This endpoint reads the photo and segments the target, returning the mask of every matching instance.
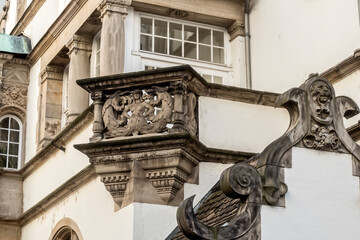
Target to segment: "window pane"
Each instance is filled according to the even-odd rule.
[[[211,82],[211,75],[204,74],[202,75],[205,80],[209,82]]]
[[[216,63],[224,63],[224,50],[219,48],[213,48],[213,62]]]
[[[9,147],[9,154],[14,155],[18,155],[18,146],[20,145],[16,144],[11,144],[10,142]]]
[[[223,82],[223,78],[219,76],[213,76],[213,82],[218,84],[222,84]]]
[[[199,45],[199,60],[207,61],[211,61],[211,48],[209,46],[205,46]]]
[[[223,47],[224,45],[224,33],[222,32],[217,31],[213,31],[213,45],[218,46],[219,46]]]
[[[171,23],[170,24],[170,37],[173,38],[182,39],[182,26],[181,24]]]
[[[184,43],[184,57],[189,58],[196,59],[196,44],[188,43]]]
[[[17,131],[11,131],[10,134],[10,141],[13,142],[19,142],[19,132]]]
[[[152,51],[152,37],[150,36],[141,35],[140,42],[140,50],[151,51]]]
[[[0,130],[0,140],[4,141],[8,141],[8,130]]]
[[[155,49],[154,51],[158,53],[162,53],[167,54],[167,39],[163,38],[161,38],[155,37],[154,47]]]
[[[19,125],[17,121],[16,120],[12,118],[11,120],[11,124],[10,128],[12,129],[16,129],[19,130]]]
[[[211,42],[211,30],[207,29],[205,29],[199,28],[199,41],[200,43],[209,44],[210,46]]]
[[[1,142],[0,143],[0,154],[7,154],[7,143]]]
[[[12,168],[17,169],[18,167],[18,157],[13,157],[9,156],[8,167],[8,168]]]
[[[186,26],[185,24],[184,29],[184,39],[188,41],[191,41],[196,42],[197,38],[196,29],[196,27],[190,26]]]
[[[167,37],[167,22],[158,20],[155,20],[155,35],[163,36]]]
[[[152,34],[152,19],[145,18],[141,18],[141,32],[144,33]]]
[[[180,41],[170,40],[170,53],[169,53],[170,55],[179,56],[181,57],[182,55],[182,42]]]
[[[4,118],[0,123],[0,127],[3,128],[9,128],[9,118]]]
[[[0,167],[4,167],[5,169],[6,165],[6,156],[4,155],[0,155]]]

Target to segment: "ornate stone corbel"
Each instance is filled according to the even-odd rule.
[[[129,178],[130,173],[128,172],[120,172],[122,173],[110,174],[105,174],[101,175],[101,182],[103,182],[107,191],[110,193],[113,198],[115,203],[120,207],[124,199],[124,196]]]
[[[277,205],[283,205],[278,201],[287,191],[287,187],[284,181],[282,171],[283,167],[291,167],[291,156],[289,150],[294,146],[314,149],[319,150],[350,153],[354,156],[353,171],[354,175],[360,176],[360,147],[351,139],[346,130],[343,123],[343,117],[349,118],[359,113],[359,109],[355,102],[349,98],[345,97],[335,97],[335,93],[333,87],[325,78],[321,77],[316,74],[312,74],[308,80],[298,88],[291,89],[278,97],[275,103],[277,107],[281,106],[287,109],[290,115],[291,123],[286,133],[267,147],[264,151],[253,159],[262,176],[264,192],[264,197],[267,203]]]
[[[249,240],[258,239],[259,234],[258,230],[260,225],[260,213],[262,201],[262,196],[261,177],[255,168],[245,163],[238,163],[223,172],[220,179],[220,186],[224,194],[230,198],[237,198],[241,199],[241,203],[235,217],[227,224],[222,225],[222,226],[210,227],[197,220],[192,205],[194,196],[183,201],[179,207],[177,213],[177,217],[178,225],[183,234],[190,239],[220,240],[237,239],[244,239]]]

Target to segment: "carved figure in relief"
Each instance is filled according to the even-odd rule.
[[[152,89],[143,92],[142,90],[136,90],[131,93],[126,91],[122,93],[118,92],[113,95],[105,102],[102,113],[105,127],[105,136],[106,138],[118,136],[126,136],[161,132],[167,130],[166,125],[171,122],[172,109],[173,103],[171,95],[168,93],[166,88],[153,87]],[[158,114],[154,116],[155,107],[161,108]]]

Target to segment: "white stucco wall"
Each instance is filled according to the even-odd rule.
[[[277,109],[270,107],[218,99],[206,97],[199,97],[199,135],[200,141],[208,147],[250,152],[261,152],[266,146],[279,137],[286,131],[289,125],[289,116],[287,110],[281,108]]]
[[[30,38],[31,40],[33,49],[47,31],[62,11],[59,11],[59,4],[58,0],[46,0],[36,14],[29,24],[24,30],[24,34]]]
[[[275,239],[280,240],[311,240],[318,239],[337,240],[341,239],[352,240],[357,240],[360,235],[360,197],[359,178],[352,175],[352,164],[351,155],[311,150],[302,148],[292,148],[292,168],[285,170],[285,180],[289,189],[286,195],[286,208],[281,207],[263,206],[261,214],[261,231],[263,240],[271,240]]]
[[[134,211],[134,206],[130,205],[116,212],[114,210],[114,203],[112,198],[98,177],[88,183],[80,189],[76,191],[48,210],[27,224],[22,229],[22,240],[45,239],[49,239],[52,230],[59,221],[64,218],[70,218],[75,221],[79,228],[84,239],[87,240],[113,240],[114,236],[118,236],[125,240],[129,239],[133,239]]]
[[[17,6],[17,1],[13,0],[9,2],[11,3],[10,4],[7,16],[8,16],[6,22],[5,32],[6,34],[10,34],[10,33],[16,24]],[[1,10],[2,12],[2,9]]]
[[[344,95],[342,96],[347,96],[353,99],[358,105],[360,108],[360,70],[357,70],[357,71],[348,76],[342,80],[334,84],[334,87],[336,95],[339,96]],[[355,124],[359,121],[360,117],[360,114],[359,114],[348,120],[344,119],[346,120],[344,122],[346,127],[348,127]]]
[[[289,88],[298,86],[312,73],[316,72],[321,73],[353,54],[354,50],[360,47],[360,34],[358,4],[356,0],[345,1],[341,0],[318,0],[314,1],[302,0],[274,0],[270,1],[252,1],[252,6],[250,14],[251,42],[251,54],[253,89],[263,90],[281,93]]]
[[[84,143],[88,142],[88,140],[92,135],[92,125],[90,125],[65,146],[66,150],[65,152],[59,150],[49,159],[24,180],[23,185],[23,191],[24,197],[23,204],[24,212],[30,208],[68,180],[70,178],[89,165],[89,161],[88,157],[72,147],[75,144]]]
[[[37,104],[38,106],[39,88],[39,81],[40,67],[41,63],[40,60],[34,64],[30,70],[29,79],[29,83],[27,95],[27,103],[26,126],[26,136],[25,163],[29,161],[36,153],[36,133],[38,118],[38,111]]]

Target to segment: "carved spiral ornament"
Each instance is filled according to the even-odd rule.
[[[220,181],[220,187],[224,194],[231,198],[240,198],[242,202],[239,207],[238,211],[234,218],[226,225],[211,227],[204,224],[197,219],[192,206],[193,202],[194,196],[184,200],[178,208],[177,217],[179,227],[184,234],[186,236],[191,239],[203,239],[210,240],[215,239],[219,240],[232,239],[252,239],[251,229],[256,228],[259,223],[259,218],[262,200],[262,192],[261,177],[255,168],[245,163],[239,163],[229,168],[222,173]]]

